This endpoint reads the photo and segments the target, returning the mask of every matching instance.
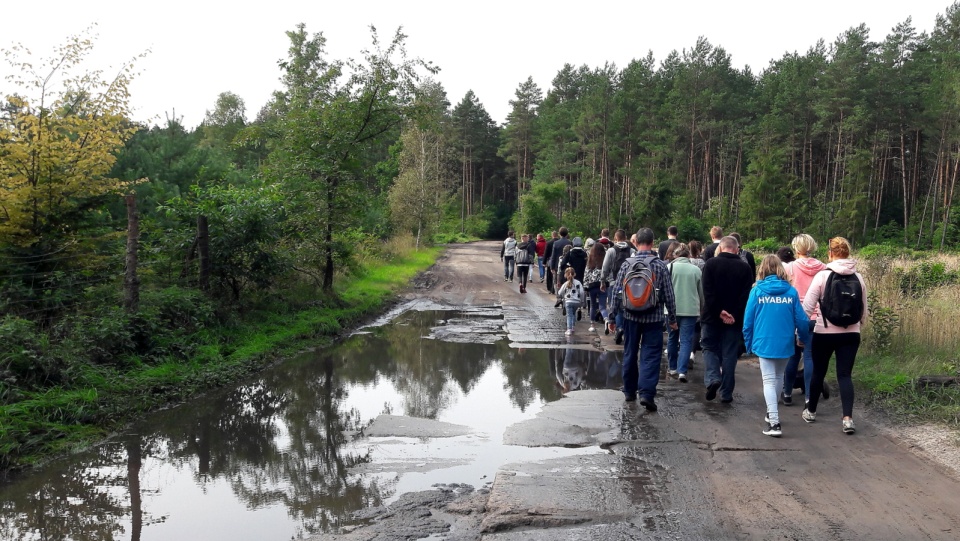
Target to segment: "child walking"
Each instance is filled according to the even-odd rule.
[[[565,310],[567,325],[566,335],[572,335],[576,321],[579,317],[581,307],[584,303],[585,292],[582,283],[576,279],[576,275],[575,270],[571,267],[567,267],[564,273],[566,281],[560,288],[557,293],[558,298],[562,301]]]
[[[758,281],[748,297],[743,324],[743,334],[746,351],[755,353],[759,357],[766,408],[764,435],[779,437],[782,433],[778,411],[778,398],[783,385],[783,377],[788,358],[794,353],[794,344],[797,339],[803,344],[810,342],[809,320],[800,301],[798,292],[789,282],[785,269],[776,255],[767,255],[762,260],[757,275]]]

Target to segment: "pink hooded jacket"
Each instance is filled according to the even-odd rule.
[[[860,332],[861,326],[868,316],[867,297],[867,289],[862,276],[856,272],[856,260],[850,259],[837,259],[826,265],[826,269],[816,274],[811,282],[805,296],[801,296],[804,310],[808,315],[816,315],[817,321],[814,333],[834,334]],[[855,323],[847,327],[840,327],[829,323],[825,328],[822,316],[817,313],[819,301],[830,273],[829,271],[833,271],[843,275],[855,274],[860,282],[863,293],[863,314],[860,322]]]
[[[802,257],[784,266],[790,278],[791,284],[796,288],[799,294],[802,303],[813,279],[816,274],[828,267],[816,258],[808,257]]]

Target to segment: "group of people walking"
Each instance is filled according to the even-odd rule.
[[[662,356],[664,328],[667,332],[668,376],[687,383],[689,362],[697,345],[696,332],[700,329],[699,346],[703,348],[705,399],[733,402],[737,359],[745,352],[759,357],[766,408],[763,433],[775,437],[783,435],[778,405],[790,406],[801,360],[803,364],[804,402],[801,418],[808,423],[815,423],[820,396],[828,397],[824,381],[831,357],[835,357],[842,412],[841,427],[845,434],[854,434],[852,370],[859,347],[861,326],[867,317],[866,285],[850,255],[851,245],[843,236],[830,239],[825,264],[814,257],[818,245],[809,234],[798,234],[789,246],[762,258],[758,264],[736,233],[725,235],[720,227],[710,229],[712,243],[705,248],[696,241],[684,243],[677,240],[677,227],[669,227],[667,239],[655,246],[655,233],[643,227],[628,240],[624,230],[616,231],[612,240],[604,229],[598,240],[570,238],[566,227],[552,233],[551,240],[524,234],[518,244],[510,233],[501,250],[505,280],[512,281],[515,264],[522,294],[526,292],[528,267],[538,263],[541,282],[558,297],[557,306],[564,308],[568,336],[587,307],[593,333],[595,322],[605,322],[605,331],[624,346],[622,389],[627,402],[637,401],[649,411],[657,411],[655,400]]]

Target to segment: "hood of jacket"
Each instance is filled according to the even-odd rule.
[[[785,281],[775,275],[771,275],[766,277],[754,285],[763,293],[769,295],[781,295],[787,292],[792,287],[789,282]]]
[[[791,263],[792,269],[796,272],[800,272],[812,277],[821,271],[827,268],[827,265],[815,258],[811,258],[807,257],[798,259]]]
[[[842,275],[848,275],[856,273],[856,260],[852,259],[838,259],[827,264],[826,267],[835,272]]]
[[[612,246],[616,247],[618,249],[622,249],[627,248],[629,247],[629,243],[624,241],[620,241],[612,243]]]

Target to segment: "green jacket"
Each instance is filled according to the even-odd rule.
[[[680,257],[668,264],[669,269],[676,299],[676,316],[699,316],[703,307],[704,299],[701,270],[686,257]]]

